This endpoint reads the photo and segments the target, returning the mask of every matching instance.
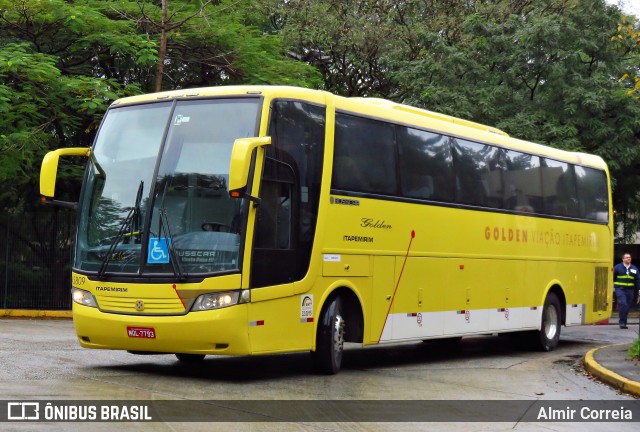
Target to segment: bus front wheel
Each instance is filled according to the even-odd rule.
[[[554,293],[549,293],[546,298],[542,312],[541,329],[533,333],[534,343],[537,348],[543,351],[551,351],[558,345],[561,328],[561,307],[557,295]]]
[[[343,354],[345,334],[345,323],[343,310],[340,298],[336,297],[324,308],[318,326],[316,338],[316,350],[312,354],[316,368],[320,372],[326,374],[336,374],[339,370],[341,366]]]

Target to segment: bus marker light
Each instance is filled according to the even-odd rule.
[[[265,322],[263,321],[265,320],[261,320],[257,321],[253,321],[249,323],[249,326],[263,326]]]
[[[464,266],[465,268],[464,264],[460,264],[459,267],[459,269],[464,270]]]

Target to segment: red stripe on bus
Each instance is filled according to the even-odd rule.
[[[378,344],[380,341],[389,316],[390,311],[394,301],[396,293],[400,283],[403,273],[408,257],[411,246],[416,234],[414,229],[411,232],[411,238],[407,250],[403,263],[399,277],[395,287],[393,295],[391,299],[387,313],[378,340]]]

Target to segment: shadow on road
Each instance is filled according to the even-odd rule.
[[[215,382],[235,383],[268,381],[291,377],[317,376],[309,353],[295,353],[274,355],[237,357],[215,356],[207,356],[203,361],[195,363],[181,363],[172,355],[155,355],[131,356],[131,363],[108,366],[96,366],[91,368],[106,371],[134,372],[138,374],[156,375],[164,377],[190,378]],[[464,337],[457,345],[441,341],[410,343],[360,348],[355,344],[345,350],[342,368],[344,374],[351,371],[379,369],[380,371],[414,365],[430,365],[458,363],[466,363],[504,356],[528,358],[532,356],[555,355],[551,353],[536,352],[513,337],[487,336]],[[585,341],[561,340],[557,350],[570,350],[577,345],[584,345]]]

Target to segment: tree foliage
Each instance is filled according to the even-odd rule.
[[[602,0],[453,0],[448,2],[432,0],[266,0],[276,28],[280,28],[287,44],[297,57],[320,68],[327,89],[349,96],[380,96],[498,127],[516,137],[564,149],[598,154],[607,161],[614,179],[614,205],[629,234],[638,228],[640,178],[637,174],[640,163],[640,113],[639,92],[640,37],[637,18],[623,16],[617,7],[609,6]]]
[[[0,0],[0,155],[0,205],[19,208],[32,199],[37,182],[39,165],[45,152],[60,147],[90,145],[105,110],[113,100],[123,96],[153,91],[156,71],[160,60],[158,50],[162,28],[161,1],[47,0]],[[320,86],[319,75],[312,67],[285,57],[280,35],[263,32],[253,20],[248,3],[226,0],[205,3],[189,0],[172,0],[167,4],[166,51],[163,55],[163,88],[176,88],[243,83],[254,84],[285,84],[305,86]]]
[[[637,171],[640,161],[640,103],[630,93],[630,84],[625,74],[630,75],[640,59],[638,46],[625,38],[618,39],[621,16],[618,10],[599,0],[580,0],[575,3],[553,8],[538,4],[501,19],[480,9],[465,19],[461,39],[454,46],[438,41],[437,50],[445,54],[440,62],[432,62],[430,54],[425,54],[423,62],[402,63],[402,77],[408,88],[405,99],[409,102],[495,126],[515,136],[564,149],[598,154],[607,161],[614,179],[614,207],[623,221],[635,226],[625,232],[632,233],[637,225],[637,216],[640,212]]]
[[[600,154],[608,163],[614,178],[614,205],[629,234],[640,225],[640,177],[640,27],[636,17],[627,17],[601,0],[213,0],[0,0],[0,204],[17,207],[27,192],[35,190],[39,163],[45,151],[62,146],[89,146],[105,109],[117,97],[162,89],[233,84],[283,84],[319,87],[347,96],[380,96],[499,127],[514,136],[566,149]]]

